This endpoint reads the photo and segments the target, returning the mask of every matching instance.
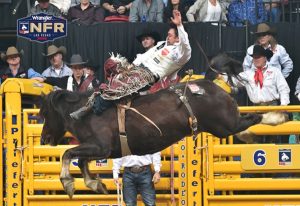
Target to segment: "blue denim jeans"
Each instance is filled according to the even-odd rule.
[[[125,168],[123,176],[123,195],[126,206],[136,206],[137,204],[137,194],[140,193],[143,201],[146,206],[155,206],[155,202],[156,198],[154,185],[152,181],[152,174],[150,166],[143,171],[139,173],[135,173],[131,172],[128,168]]]
[[[274,7],[273,9],[272,7],[270,11],[267,11],[267,15],[270,22],[276,23],[280,22],[281,12],[280,8],[278,7]]]

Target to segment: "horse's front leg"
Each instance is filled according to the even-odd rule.
[[[74,185],[74,178],[71,176],[69,168],[70,168],[71,156],[70,157],[71,151],[73,149],[69,149],[63,154],[62,161],[62,167],[60,175],[60,180],[66,193],[68,194],[71,199],[73,195],[75,190]]]
[[[88,168],[88,160],[84,158],[79,158],[78,162],[78,166],[80,169],[84,179],[85,185],[92,190],[98,193],[107,194],[108,194],[108,192],[105,184],[103,184],[101,179],[100,178],[98,179],[92,178],[90,172]]]
[[[87,160],[104,159],[108,157],[110,151],[108,147],[103,147],[99,146],[96,144],[83,144],[76,147],[66,150],[62,158],[62,163],[63,163],[61,172],[60,179],[63,185],[65,191],[69,196],[71,199],[73,195],[75,190],[74,187],[74,179],[71,175],[69,171],[69,167],[71,159],[80,158],[79,165],[82,173],[85,179],[85,182],[87,186],[97,192],[107,193],[106,187],[102,182],[96,183],[96,180],[92,181],[93,179],[91,177],[88,169]],[[86,160],[86,162],[84,161],[81,160]]]

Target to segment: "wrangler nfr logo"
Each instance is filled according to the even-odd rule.
[[[66,36],[67,32],[67,23],[65,19],[59,18],[52,15],[49,15],[42,13],[39,14],[30,16],[30,17],[23,18],[18,20],[17,25],[18,26],[17,31],[18,36],[34,41],[43,42],[52,41],[59,38]]]

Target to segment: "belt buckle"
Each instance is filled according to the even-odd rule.
[[[139,173],[143,171],[143,167],[135,166],[134,166],[130,168],[130,171],[134,173]]]

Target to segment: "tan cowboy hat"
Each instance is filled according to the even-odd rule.
[[[87,62],[88,61],[84,62],[82,58],[79,54],[73,54],[70,59],[70,63],[68,63],[66,64],[70,66],[77,65],[85,65]]]
[[[60,46],[59,48],[54,45],[50,45],[47,50],[47,54],[42,53],[42,55],[49,57],[50,56],[54,55],[58,53],[60,53],[64,55],[67,53],[65,52],[67,52],[65,47],[64,46]]]
[[[261,23],[259,24],[258,24],[256,32],[254,32],[254,34],[259,35],[265,35],[269,34],[273,35],[277,33],[276,32],[275,29],[270,27],[270,26],[265,23]]]
[[[21,56],[25,53],[24,52],[23,50],[19,50],[21,51],[19,52],[16,47],[12,46],[10,48],[9,46],[6,52],[7,53],[1,53],[0,55],[2,60],[5,61],[6,61],[9,56],[17,55]]]

